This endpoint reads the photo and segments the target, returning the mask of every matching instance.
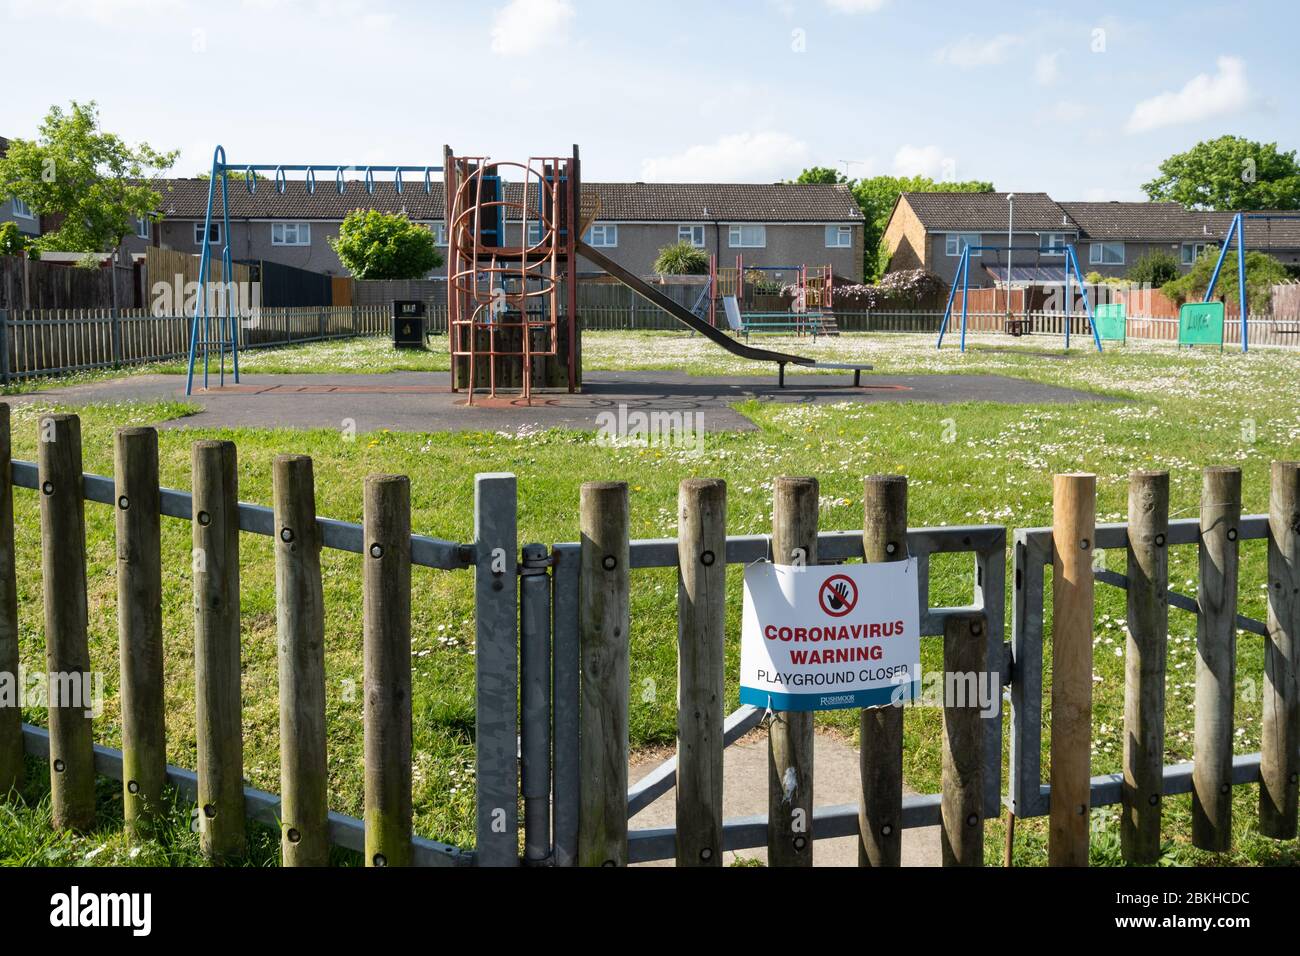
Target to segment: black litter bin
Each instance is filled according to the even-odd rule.
[[[393,328],[393,342],[396,348],[420,348],[424,347],[426,306],[422,300],[394,300],[392,308]]]

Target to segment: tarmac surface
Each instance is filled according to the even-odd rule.
[[[723,775],[723,819],[767,814],[768,795],[768,752],[766,731],[758,728],[725,749]],[[817,807],[857,803],[861,788],[858,750],[847,741],[831,734],[819,733],[814,737],[813,792]],[[942,862],[939,826],[904,830],[902,840],[902,864],[906,866],[940,866]],[[814,867],[858,867],[857,836],[817,840],[814,844]],[[669,827],[675,824],[675,790],[670,790],[629,820],[631,830]],[[629,769],[629,782],[634,783],[674,754],[672,749],[662,749],[633,756]],[[729,866],[741,858],[766,863],[766,847],[725,852],[723,864]],[[673,866],[672,860],[636,865],[649,866]]]
[[[338,428],[350,420],[358,433],[381,430],[423,432],[545,428],[598,430],[602,412],[701,412],[700,428],[712,432],[755,430],[755,424],[730,406],[744,400],[797,404],[906,402],[949,403],[988,401],[1009,404],[1038,404],[1106,400],[1090,393],[993,375],[865,375],[861,388],[852,386],[852,375],[787,375],[785,388],[778,388],[775,376],[702,377],[662,371],[586,372],[583,393],[538,392],[529,406],[515,396],[493,399],[477,394],[474,406],[467,406],[465,392],[451,393],[449,372],[399,372],[380,374],[243,374],[240,384],[217,388],[215,375],[207,392],[197,387],[188,400],[203,406],[198,414],[155,423],[161,427],[224,428]],[[143,401],[186,400],[184,375],[134,375],[9,396],[8,402],[49,401],[65,405]]]

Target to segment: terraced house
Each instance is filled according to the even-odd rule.
[[[1010,255],[1010,280],[1014,285],[1063,282],[1066,244],[1074,245],[1081,271],[1122,278],[1147,253],[1160,249],[1174,256],[1185,271],[1210,247],[1223,243],[1234,213],[1190,210],[1174,202],[1057,202],[1045,193],[1016,193],[1012,203],[1007,193],[907,192],[898,197],[883,237],[891,256],[889,271],[923,268],[952,283],[964,249],[968,246],[1017,247]],[[1265,251],[1287,264],[1300,264],[1300,221],[1249,222],[1247,248]],[[991,286],[1008,282],[1008,253],[989,249],[973,251],[969,276],[970,286]]]
[[[748,265],[773,267],[830,264],[837,275],[861,282],[863,261],[863,216],[847,187],[812,184],[583,183],[584,206],[596,213],[585,240],[637,274],[650,274],[659,249],[682,240],[716,255],[722,265],[733,265],[737,253]],[[250,192],[243,182],[230,182],[230,248],[236,260],[260,259],[332,275],[347,274],[328,240],[336,238],[344,216],[358,208],[404,213],[433,230],[440,245],[446,245],[443,186],[436,182],[427,194],[421,182],[397,192],[391,182],[375,183],[371,192],[360,182],[349,182],[340,195],[333,182],[320,184],[310,195],[302,181],[289,181],[281,193],[266,181]],[[186,252],[201,250],[209,183],[203,179],[167,179],[156,184],[163,197],[156,229],[160,246]],[[507,184],[507,201],[522,200],[522,184]],[[220,222],[210,225],[213,241],[225,242]],[[507,242],[511,228],[517,241],[522,222],[507,223]]]

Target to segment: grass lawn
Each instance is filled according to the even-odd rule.
[[[521,541],[574,541],[579,484],[586,479],[626,479],[630,484],[633,537],[675,535],[677,483],[690,475],[727,479],[731,533],[770,532],[772,478],[784,474],[814,474],[821,479],[823,530],[861,527],[862,475],[889,471],[909,475],[911,526],[994,522],[1012,528],[1050,524],[1050,476],[1063,470],[1097,472],[1099,522],[1125,519],[1128,472],[1139,467],[1171,471],[1171,517],[1196,516],[1202,466],[1231,463],[1244,469],[1244,511],[1266,512],[1270,461],[1300,458],[1300,358],[1295,353],[1190,351],[1130,344],[1100,356],[1078,347],[1062,358],[1059,339],[985,339],[962,356],[955,347],[936,353],[931,336],[851,334],[817,341],[772,338],[771,347],[833,360],[874,362],[878,373],[993,373],[1077,388],[1126,399],[1069,405],[903,404],[781,405],[751,401],[738,407],[760,427],[754,432],[708,435],[701,457],[668,450],[601,447],[590,434],[566,431],[433,434],[368,433],[351,440],[332,430],[161,431],[160,450],[163,485],[189,487],[189,444],[197,437],[229,438],[239,443],[241,499],[270,504],[271,460],[281,452],[314,456],[319,514],[359,522],[362,478],[372,472],[404,472],[412,477],[413,526],[419,532],[462,541],[471,538],[473,474],[509,470],[519,476]],[[413,571],[414,779],[417,833],[462,846],[473,845],[473,612],[470,574]],[[362,802],[360,557],[328,551],[323,556],[327,626],[328,711],[332,808],[360,816]],[[270,539],[244,535],[241,559],[245,774],[254,787],[279,790],[274,578]],[[87,836],[52,836],[45,827],[46,765],[34,762],[24,803],[0,815],[0,862],[196,863],[186,807],[178,807],[171,838],[133,852],[121,831],[116,783],[101,785],[102,827]],[[675,733],[675,574],[640,570],[632,577],[632,745],[668,744]],[[195,766],[189,527],[169,519],[162,525],[169,762]],[[770,368],[734,359],[698,337],[674,333],[588,333],[582,346],[587,369],[674,369],[702,375],[768,373]],[[119,746],[113,519],[108,507],[87,505],[91,665],[105,674],[105,711],[95,725],[96,741]],[[1122,750],[1124,594],[1098,586],[1095,655],[1093,773],[1118,772]],[[250,372],[334,372],[448,368],[445,353],[394,351],[383,338],[245,353],[242,368]],[[1169,800],[1165,816],[1168,863],[1297,863],[1300,847],[1264,840],[1254,830],[1256,787],[1237,787],[1234,850],[1217,858],[1190,847],[1190,798]],[[22,660],[28,669],[44,668],[38,514],[33,493],[15,491]],[[1195,655],[1194,618],[1171,611],[1168,677],[1167,761],[1191,759]],[[183,413],[187,405],[120,405],[81,407],[87,471],[112,474],[112,428]],[[940,711],[916,707],[906,714],[905,774],[911,788],[934,792],[940,783]],[[1237,752],[1259,749],[1262,640],[1244,633],[1238,640]],[[932,563],[931,603],[968,603],[973,575],[969,560],[949,556]],[[1242,546],[1241,613],[1263,619],[1264,544],[1248,541]],[[52,397],[14,412],[14,457],[34,459],[38,418],[57,407]],[[729,571],[728,711],[736,707],[741,573]],[[1116,811],[1094,813],[1094,863],[1119,862]],[[1017,863],[1038,865],[1046,860],[1045,820],[1017,826]],[[1179,547],[1170,553],[1170,584],[1195,594],[1196,549]],[[840,711],[817,717],[828,733],[856,734],[857,712]],[[276,835],[268,832],[253,841],[252,864],[277,860]],[[989,823],[988,862],[1001,858],[1001,823]],[[926,639],[924,666],[940,666],[940,642]],[[1105,555],[1108,568],[1124,571],[1123,552]],[[32,709],[24,719],[44,724],[44,714]]]

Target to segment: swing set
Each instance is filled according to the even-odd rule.
[[[962,253],[946,305],[935,348],[941,349],[952,313],[959,281],[962,295],[961,304],[960,352],[965,352],[968,321],[969,264],[972,252],[1033,252],[1041,256],[1042,251],[1039,247],[1019,246],[968,245],[963,248]],[[1074,246],[1068,243],[1063,249],[1065,298],[1064,307],[1064,348],[1069,349],[1071,332],[1071,306],[1073,298],[1073,282],[1077,279],[1084,309],[1097,352],[1103,351],[1086,284],[1080,271]],[[1006,277],[1009,310],[1012,272],[1009,266]]]
[[[1241,352],[1248,352],[1249,343],[1247,294],[1245,258],[1246,254],[1245,219],[1267,221],[1271,239],[1271,221],[1300,221],[1300,214],[1256,213],[1237,212],[1234,216],[1224,240],[1213,272],[1202,301],[1211,302],[1230,244],[1236,239],[1239,309],[1241,324]]]

